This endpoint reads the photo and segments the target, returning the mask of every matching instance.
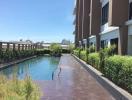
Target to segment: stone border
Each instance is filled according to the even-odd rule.
[[[132,100],[132,95],[130,94],[129,93],[118,86],[116,85],[105,77],[104,77],[102,73],[97,70],[93,67],[87,64],[87,63],[80,59],[76,56],[72,54],[72,55],[85,69],[99,82],[104,88],[108,90],[108,92],[112,94],[113,96],[113,98],[114,96],[116,100]]]
[[[30,57],[18,60],[11,62],[3,64],[0,64],[0,70],[4,69],[12,65],[20,63],[33,58],[37,57],[38,56],[33,56],[31,57]]]

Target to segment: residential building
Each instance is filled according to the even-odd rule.
[[[111,45],[115,44],[116,45],[117,53],[121,55],[127,55],[125,54],[132,55],[132,12],[132,0],[76,0],[76,8],[74,12],[75,16],[76,23],[74,23],[75,25],[75,34],[76,46],[79,46],[86,47],[90,45],[95,45],[97,51],[101,48],[108,47]]]

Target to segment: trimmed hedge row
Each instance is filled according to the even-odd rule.
[[[84,50],[80,52],[80,58],[85,61],[87,61],[86,52],[86,50]]]
[[[24,58],[29,57],[36,55],[49,54],[50,54],[50,50],[42,49],[44,50],[20,50],[22,51],[16,50],[10,50],[2,51],[1,49],[0,54],[0,63],[5,63],[13,61]]]
[[[115,83],[120,86],[124,88],[130,92],[131,94],[132,92],[132,57],[124,56],[115,55],[115,56],[110,57],[106,59],[105,64],[104,71],[104,75],[114,82]]]
[[[10,62],[11,61],[23,58],[28,57],[35,55],[35,51],[33,50],[20,50],[22,51],[14,50],[7,50],[5,51],[0,51],[0,63]]]
[[[102,72],[104,75],[104,76],[108,78],[116,84],[125,89],[132,94],[132,57],[128,56],[123,56],[115,55],[114,56],[113,51],[112,51],[108,49],[106,50],[102,50],[98,53],[92,53],[88,54],[88,59],[87,63],[91,65]],[[79,50],[74,50],[74,54],[79,57],[80,55],[80,59],[84,60],[85,62],[86,60],[86,51],[80,51],[80,52],[79,54]]]
[[[97,69],[99,69],[100,60],[99,57],[99,53],[91,53],[90,55],[89,53],[88,59],[88,63]]]
[[[66,54],[64,53],[69,53],[72,52],[68,49],[62,49],[62,53]]]
[[[35,50],[35,54],[37,55],[50,54],[51,54],[51,51],[47,49],[37,49],[39,50]]]
[[[0,50],[0,63],[5,63],[13,61],[24,58],[29,57],[36,55],[53,54],[52,53],[52,51],[47,49],[39,49],[35,50],[36,49],[32,50],[7,50],[3,51],[5,50]],[[70,50],[64,49],[63,50],[62,48],[61,53],[70,53]]]
[[[73,50],[73,52],[76,56],[80,58],[80,54],[79,50]]]

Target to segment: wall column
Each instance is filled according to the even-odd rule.
[[[76,0],[76,6],[75,11],[76,9],[75,16],[76,14],[75,25],[75,47],[78,47],[79,45],[79,27],[78,24],[79,24],[78,20],[79,22],[78,17],[79,4],[79,0]]]
[[[24,44],[22,44],[22,50],[24,50]]]
[[[10,43],[7,43],[7,50],[11,49],[10,48]]]
[[[100,35],[98,35],[100,34],[96,35],[96,48],[95,46],[96,51],[99,51],[100,49]]]
[[[100,35],[99,37],[100,32],[101,20],[101,9],[102,9],[100,0],[91,0],[90,15],[90,35],[95,35],[96,37],[96,50],[98,51],[100,48]]]
[[[30,50],[30,44],[28,44],[28,50]]]
[[[79,28],[78,33],[79,38],[78,38],[80,42],[81,43],[79,43],[81,47],[82,43],[82,31],[83,19],[82,20],[83,16],[83,0],[79,0],[79,4],[78,8],[79,6],[78,11],[78,30]]]
[[[90,29],[89,31],[90,25],[90,15],[89,17],[90,11],[90,0],[83,0],[83,39],[86,39],[86,43],[85,46],[86,48],[89,47],[89,40],[88,37],[89,39],[89,35]]]
[[[129,13],[128,14],[129,10],[129,0],[108,0],[110,1],[109,4],[110,5],[109,8],[109,21],[108,19],[109,26],[114,26],[119,27],[119,32],[118,47],[118,54],[122,55],[126,55],[127,54],[128,44],[128,26],[125,26],[125,22],[128,21],[128,17]]]
[[[0,42],[0,50],[2,50],[2,42]]]
[[[20,52],[20,44],[18,44],[18,49]]]
[[[31,49],[33,49],[33,45],[31,43]]]
[[[118,48],[118,53],[121,55],[126,55],[127,54],[128,42],[128,26],[120,26],[119,29],[119,35]]]
[[[15,44],[14,42],[13,45],[13,51],[16,49]]]
[[[27,50],[27,44],[25,44],[25,50]]]

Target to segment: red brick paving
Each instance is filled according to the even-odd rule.
[[[58,76],[59,69],[56,73],[55,77],[53,81],[37,81],[37,82],[41,88],[42,92],[43,90],[43,95],[42,100],[115,100],[113,96],[97,82],[76,60],[70,55],[63,55],[61,58],[59,66],[60,68],[61,66],[62,70],[59,77]]]

